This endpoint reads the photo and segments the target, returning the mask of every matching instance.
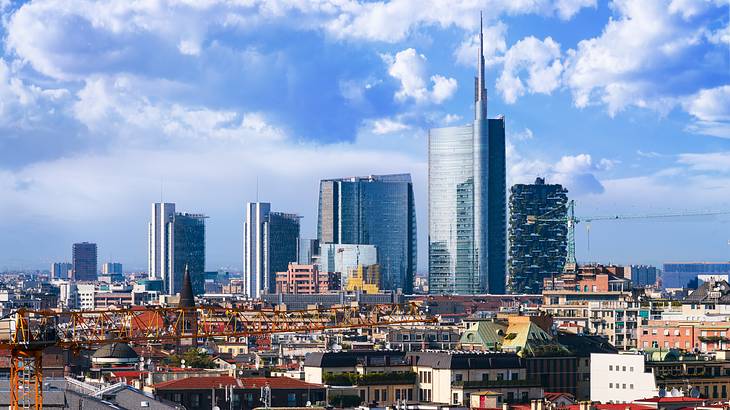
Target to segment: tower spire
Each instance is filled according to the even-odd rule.
[[[480,10],[480,26],[479,43],[478,66],[478,71],[476,80],[475,101],[475,120],[483,119],[487,119],[487,102],[485,80],[485,65],[483,49],[483,44],[484,40],[483,35],[483,20],[482,13]]]

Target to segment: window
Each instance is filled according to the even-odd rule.
[[[387,402],[388,398],[388,394],[387,388],[382,390],[382,400],[385,402]]]
[[[376,402],[380,402],[380,389],[375,389],[374,392],[374,401]]]
[[[504,374],[500,372],[501,373],[497,373],[497,380],[502,381],[500,380],[504,380]]]
[[[622,384],[622,389],[626,389],[626,384],[624,384],[626,383]]]
[[[296,393],[288,393],[287,396],[287,401],[288,407],[294,407],[297,405],[296,400]]]
[[[458,373],[456,374],[455,375],[455,381],[459,382],[463,380],[463,375],[459,373]]]
[[[458,393],[453,393],[453,404],[457,404],[459,403],[458,400]]]
[[[613,369],[613,365],[609,365],[609,371],[612,371]]]
[[[407,399],[408,401],[412,401],[413,399],[413,389],[408,389],[407,392]]]
[[[630,372],[633,372],[634,371],[634,367],[632,365],[630,368]]]
[[[525,403],[528,402],[528,392],[522,392],[521,395],[521,402]]]
[[[519,374],[515,372],[511,374],[511,380],[518,380],[518,378]]]
[[[481,379],[483,380],[481,381],[488,381],[489,379],[489,373],[482,373]]]
[[[401,391],[400,389],[396,389],[395,392],[395,399],[396,401],[400,401],[401,399]]]
[[[626,369],[626,366],[623,366],[622,368],[622,372],[623,370],[625,373]]]
[[[609,388],[613,388],[613,383],[609,383]]]
[[[191,403],[194,408],[196,408],[200,407],[200,395],[198,394],[191,394],[190,399],[191,397]]]
[[[634,385],[632,384],[629,385],[630,389],[634,389]]]
[[[510,402],[514,402],[514,392],[508,392],[507,395],[507,401]]]
[[[429,372],[426,372],[427,378],[427,383],[431,383],[432,381],[432,374],[429,370]]]

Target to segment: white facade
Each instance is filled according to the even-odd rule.
[[[268,238],[266,221],[270,212],[270,204],[261,202],[252,202],[246,204],[246,219],[244,223],[244,233],[243,237],[244,255],[244,293],[251,298],[260,298],[265,284],[265,279],[269,274],[268,269],[269,265],[268,260]]]
[[[175,213],[175,203],[153,203],[148,236],[149,240],[148,249],[148,275],[150,279],[162,279],[167,286],[169,280],[172,276],[174,258],[174,232],[173,225]]]
[[[84,283],[78,283],[76,285],[78,305],[77,307],[83,310],[91,310],[95,308],[95,299],[96,287],[94,284]]]
[[[658,390],[653,372],[645,370],[645,357],[642,353],[620,354],[604,354],[592,353],[590,366],[590,401],[605,403],[630,403],[637,400],[658,396]]]

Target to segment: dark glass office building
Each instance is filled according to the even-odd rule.
[[[267,219],[265,233],[268,237],[264,239],[266,245],[265,249],[268,253],[268,266],[265,270],[268,275],[264,284],[269,293],[276,293],[276,282],[275,280],[277,272],[287,272],[289,263],[298,261],[298,254],[300,234],[300,216],[296,214],[277,212],[270,212]]]
[[[72,276],[74,281],[95,281],[98,279],[97,272],[97,245],[94,243],[83,242],[73,244],[72,251]]]
[[[433,129],[429,130],[429,292],[436,294],[477,294],[482,293],[505,294],[506,270],[506,181],[505,158],[505,131],[504,118],[487,119],[487,94],[485,86],[483,53],[480,45],[478,60],[478,76],[475,80],[475,118],[473,123],[463,126]]]
[[[406,293],[412,293],[417,251],[415,202],[410,174],[396,174],[394,175],[377,175],[362,177],[322,180],[320,186],[318,221],[318,239],[320,244],[353,244],[374,245],[377,250],[377,257],[381,272],[381,289],[386,290],[402,289]]]
[[[201,214],[175,213],[173,223],[173,243],[174,249],[172,278],[165,281],[168,287],[168,294],[176,294],[181,292],[186,265],[191,276],[191,281],[194,295],[202,294],[204,290],[205,258],[205,222],[206,216]]]
[[[508,266],[509,275],[508,286],[511,293],[526,294],[539,294],[543,291],[543,279],[556,277],[563,272],[567,251],[567,226],[566,221],[568,197],[567,190],[558,184],[545,184],[544,178],[537,178],[534,184],[516,184],[511,187],[509,202],[510,213],[508,238],[510,242]],[[532,220],[527,219],[531,217],[538,217]]]

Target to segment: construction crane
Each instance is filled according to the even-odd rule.
[[[187,339],[196,344],[198,340],[218,339],[292,332],[305,333],[342,329],[375,328],[405,324],[432,323],[437,320],[422,312],[417,304],[412,303],[404,305],[389,304],[364,307],[350,306],[288,311],[272,309],[262,310],[227,308],[212,306],[188,307],[138,307],[102,310],[68,311],[33,310],[21,308],[8,315],[0,321],[0,349],[10,352],[10,383],[11,409],[43,409],[43,375],[42,354],[44,349],[53,346],[65,348],[77,353],[82,350],[116,342],[122,343],[145,344],[165,343],[174,344]]]
[[[587,217],[576,217],[574,210],[575,207],[574,200],[570,200],[566,208],[565,216],[556,217],[551,216],[561,209],[558,208],[540,216],[532,215],[527,215],[527,224],[533,224],[540,222],[561,222],[567,224],[567,250],[564,271],[574,271],[577,267],[577,263],[575,253],[575,225],[583,221],[587,224],[588,232],[588,245],[590,250],[590,223],[594,221],[611,220],[654,219],[672,218],[679,217],[706,216],[729,215],[730,211],[708,211],[704,210],[696,211],[677,212],[633,215],[614,215]]]

